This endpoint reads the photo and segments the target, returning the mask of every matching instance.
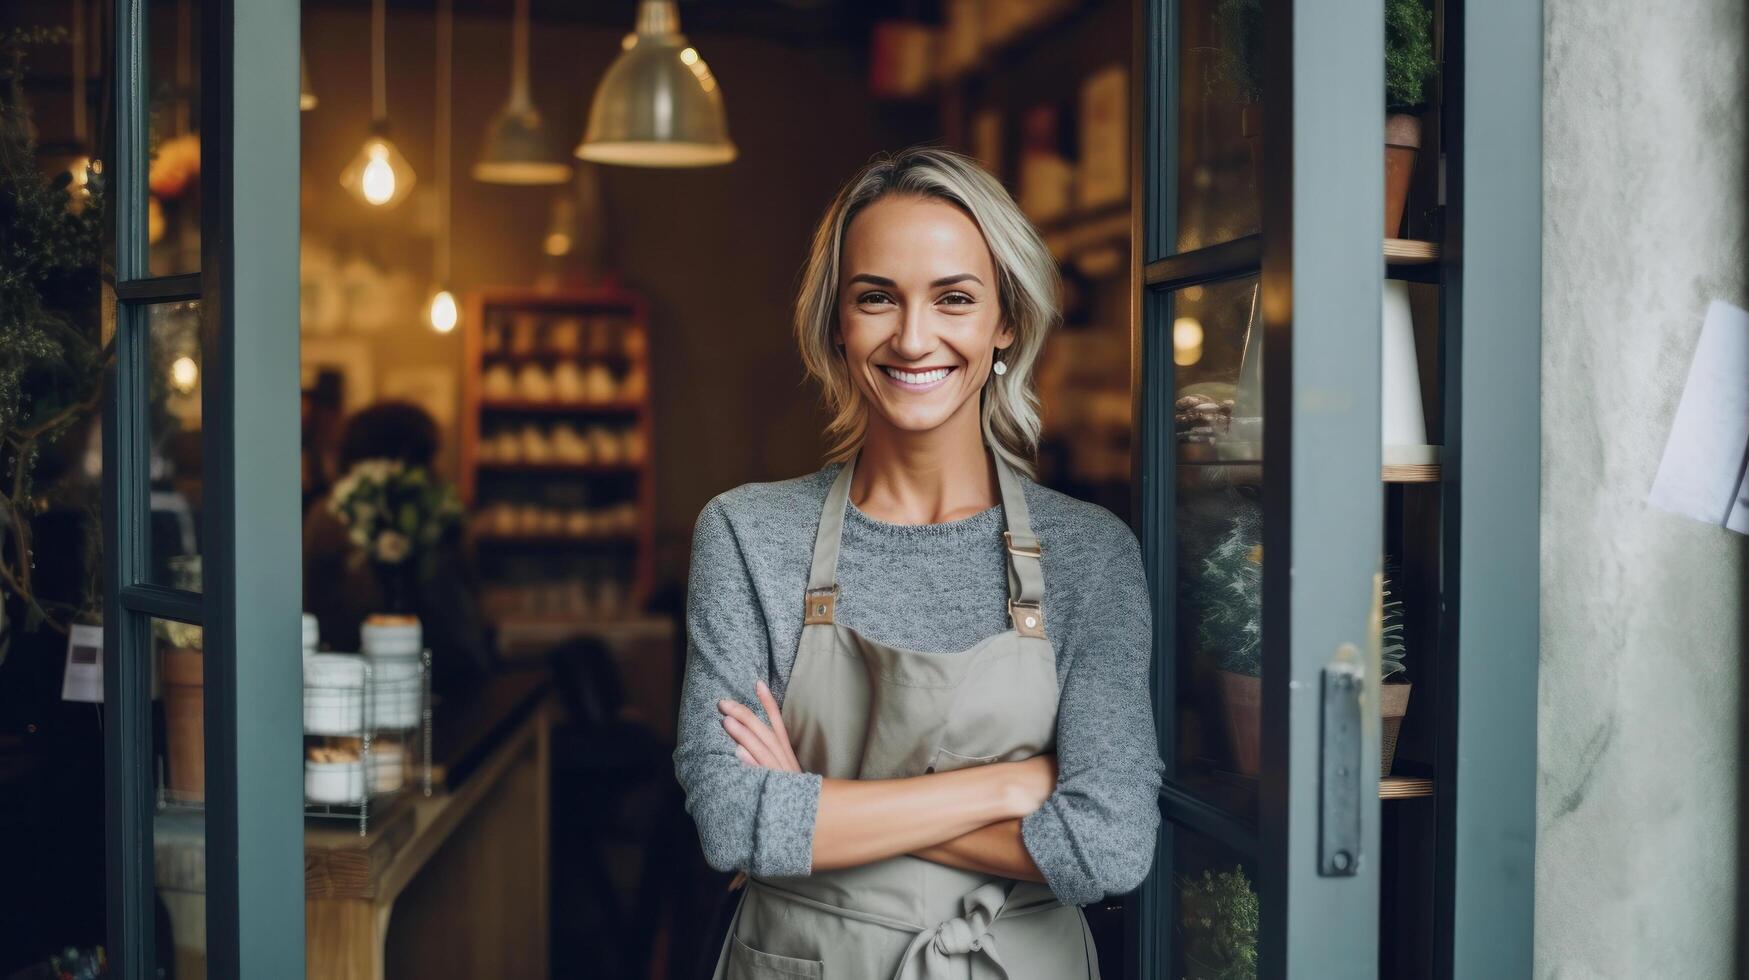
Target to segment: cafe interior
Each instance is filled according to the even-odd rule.
[[[711,496],[745,482],[796,477],[822,465],[824,413],[804,377],[788,325],[810,233],[841,182],[876,153],[929,143],[974,155],[1005,183],[1061,262],[1065,318],[1038,364],[1044,428],[1039,481],[1128,515],[1131,505],[1131,4],[1122,0],[303,0],[301,109],[301,446],[304,552],[306,950],[310,977],[691,977],[709,974],[731,909],[730,877],[705,865],[672,768],[692,522]],[[7,772],[5,816],[0,866],[25,870],[0,913],[0,978],[103,942],[102,782],[100,722],[91,705],[62,700],[59,646],[26,684],[0,682],[6,720],[53,718],[57,737],[36,777]],[[159,975],[204,977],[200,634],[167,622],[157,644]],[[183,271],[199,252],[198,0],[147,0],[154,63],[151,258],[155,273]],[[201,494],[198,310],[170,303],[154,326],[152,530],[167,581],[198,583]],[[92,154],[101,92],[106,3],[29,1],[9,10],[7,29],[42,29],[55,39],[26,44],[29,73],[15,72],[44,170]],[[75,510],[95,492],[87,466],[95,424],[63,438],[38,476]],[[1106,975],[1123,975],[1122,899],[1088,910]],[[85,582],[47,567],[38,580],[73,609]],[[68,643],[19,633],[0,679],[23,671],[30,643]]]

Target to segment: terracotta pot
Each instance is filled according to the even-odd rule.
[[[1412,685],[1386,683],[1379,686],[1379,699],[1381,719],[1381,778],[1388,776],[1392,767],[1401,725],[1406,713]]]
[[[1387,116],[1385,128],[1385,195],[1384,238],[1401,238],[1408,189],[1421,139],[1421,120],[1419,116],[1405,113],[1392,113]]]
[[[162,650],[161,677],[166,716],[167,790],[174,799],[190,802],[204,801],[204,658],[201,650],[171,647]]]
[[[1232,765],[1240,775],[1256,776],[1260,769],[1261,695],[1260,678],[1219,669],[1217,675]]]

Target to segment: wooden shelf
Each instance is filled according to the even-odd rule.
[[[636,535],[627,533],[578,535],[541,533],[543,534],[477,534],[473,540],[476,547],[505,549],[518,548],[531,549],[573,547],[622,548],[635,546],[638,542]]]
[[[1420,240],[1385,238],[1383,244],[1383,257],[1388,264],[1403,265],[1425,265],[1440,261],[1440,246],[1434,242]]]
[[[1382,777],[1379,784],[1380,800],[1390,800],[1429,797],[1433,796],[1434,784],[1432,778],[1397,776]]]
[[[479,471],[505,472],[627,474],[638,474],[644,471],[644,463],[589,463],[558,461],[536,463],[530,462],[496,462],[476,460],[475,465]]]
[[[1407,484],[1412,483],[1438,483],[1441,479],[1441,465],[1437,463],[1429,464],[1385,464],[1382,468],[1382,478],[1385,483]]]
[[[478,405],[482,411],[510,413],[611,414],[631,414],[643,411],[646,407],[643,401],[618,400],[584,401],[511,399],[484,399]]]

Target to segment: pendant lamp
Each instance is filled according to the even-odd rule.
[[[413,170],[389,137],[389,126],[387,117],[385,51],[386,17],[385,0],[372,0],[372,119],[369,136],[339,177],[341,184],[360,201],[374,208],[388,208],[397,205],[408,196],[416,180]]]
[[[303,53],[300,48],[300,88],[299,103],[300,111],[309,111],[315,109],[318,104],[318,99],[311,84],[307,68],[307,62]]]
[[[474,178],[482,182],[512,185],[550,185],[563,183],[570,177],[571,169],[553,149],[540,114],[530,100],[528,75],[529,17],[528,0],[516,0],[513,27],[512,89],[508,100],[488,125],[481,155],[472,172]]]
[[[735,159],[737,151],[729,136],[720,89],[703,59],[679,31],[679,17],[675,0],[640,0],[635,33],[622,41],[622,53],[610,67],[595,93],[585,136],[575,151],[576,157],[593,162],[648,167],[692,167],[725,164]]]
[[[453,0],[438,0],[436,31],[436,108],[434,124],[438,218],[434,244],[434,276],[436,287],[427,307],[428,323],[439,334],[451,333],[459,321],[459,311],[454,295],[449,288],[451,215],[452,70],[453,52]]]

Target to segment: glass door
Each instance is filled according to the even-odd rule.
[[[1383,510],[1379,416],[1383,109],[1383,10],[1379,0],[1333,5],[1301,0],[1142,0],[1138,14],[1142,98],[1136,354],[1141,432],[1138,511],[1155,604],[1155,709],[1166,773],[1156,871],[1141,894],[1138,928],[1143,976],[1164,978],[1369,977],[1377,976],[1379,584]]]
[[[102,167],[112,260],[105,284],[105,356],[111,358],[102,425],[106,849],[110,974],[118,976],[302,977],[303,965],[300,756],[298,373],[298,3],[294,0],[114,0],[109,7],[114,39],[113,106]]]

